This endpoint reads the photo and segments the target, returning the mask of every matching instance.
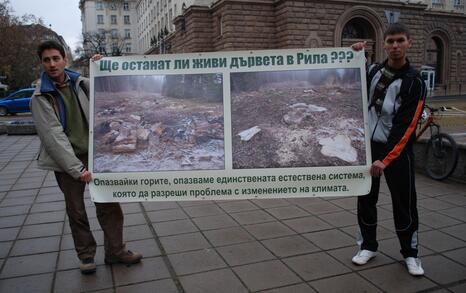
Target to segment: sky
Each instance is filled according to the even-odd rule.
[[[63,37],[73,53],[74,49],[80,45],[81,40],[82,28],[81,17],[79,7],[79,0],[10,0],[10,5],[13,10],[12,14],[14,15],[21,16],[25,14],[32,14],[43,19],[46,26],[51,25],[51,29]]]

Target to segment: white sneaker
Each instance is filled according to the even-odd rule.
[[[368,250],[359,250],[357,254],[352,258],[352,262],[355,264],[359,265],[363,265],[367,263],[368,261],[376,256],[377,252],[372,251]]]
[[[411,275],[416,276],[420,276],[424,275],[424,270],[423,270],[421,262],[419,258],[409,257],[408,256],[405,260],[406,265],[408,270]]]

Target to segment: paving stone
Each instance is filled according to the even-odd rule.
[[[146,220],[143,214],[139,213],[136,213],[132,214],[125,214],[124,217],[124,226],[133,226],[138,225],[147,224]]]
[[[189,207],[185,207],[183,208],[186,213],[187,214],[191,217],[196,217],[211,216],[224,214],[224,211],[218,207],[219,206],[211,204],[213,205],[193,206]]]
[[[386,255],[396,260],[403,260],[400,250],[401,249],[398,238],[390,238],[392,239],[387,239],[379,241],[379,251],[384,253]],[[426,241],[421,235],[419,239],[419,241],[423,244],[418,246],[418,255],[421,257],[428,255],[430,255],[434,253],[435,252],[423,245],[426,245]]]
[[[303,279],[306,281],[308,281],[331,276],[333,275],[342,274],[350,272],[350,269],[349,269],[327,254],[323,252],[314,253],[300,256],[292,257],[282,260]]]
[[[230,266],[234,266],[247,264],[262,261],[275,259],[275,257],[263,246],[258,242],[247,242],[249,243],[236,244],[234,245],[221,247],[217,248],[218,253],[221,255]]]
[[[29,205],[33,203],[35,198],[34,196],[30,196],[26,197],[10,198],[8,198],[8,197],[3,200],[0,205],[0,207],[4,207],[20,205]]]
[[[152,222],[172,221],[173,220],[187,219],[188,217],[182,209],[170,209],[168,210],[163,210],[148,212],[147,214],[151,221]]]
[[[366,264],[362,266],[359,266],[352,263],[352,257],[358,252],[358,248],[356,245],[353,247],[348,247],[327,251],[327,253],[355,271],[364,270],[373,267],[377,267],[388,264],[394,263],[394,260],[386,255],[379,251],[378,250],[377,256],[370,261]]]
[[[448,234],[455,237],[460,239],[464,241],[466,241],[466,223],[462,223],[462,224],[454,226],[444,228],[440,229],[440,231]]]
[[[315,232],[311,233],[303,234],[304,237],[319,247],[323,249],[331,249],[354,245],[354,239],[350,237],[344,233],[338,230],[334,229],[332,230],[328,230]]]
[[[257,206],[258,206],[264,209],[269,208],[284,206],[287,206],[291,204],[286,200],[284,199],[254,199],[250,201]]]
[[[26,215],[18,215],[14,216],[0,217],[0,228],[9,228],[21,226],[23,224],[24,220],[26,217]]]
[[[52,291],[53,273],[45,274],[30,276],[20,277],[1,280],[0,285],[0,292],[28,293],[32,292],[37,293],[48,293]]]
[[[378,287],[388,292],[417,292],[436,287],[436,284],[424,277],[414,277],[410,275],[404,265],[397,263],[387,265],[362,271],[360,273],[365,279],[369,280]]]
[[[169,201],[165,202],[143,202],[142,204],[146,212],[153,211],[169,209],[178,209],[179,207],[178,203],[174,201]]]
[[[449,288],[450,291],[451,289],[451,292],[458,293],[462,293],[466,292],[466,283],[461,283],[463,284],[456,285]]]
[[[205,231],[204,234],[207,239],[215,246],[220,246],[233,244],[247,242],[255,239],[245,230],[241,227],[233,227],[229,228],[221,229]]]
[[[54,290],[56,292],[79,292],[103,289],[112,287],[112,281],[111,268],[108,266],[98,266],[96,274],[85,275],[81,274],[79,269],[63,271],[57,271],[56,276]]]
[[[215,203],[215,201],[207,200],[189,200],[185,201],[182,201],[178,202],[178,205],[182,207],[196,206],[205,205],[210,205],[214,203]]]
[[[377,228],[377,239],[380,240],[393,238],[397,237],[396,233],[382,226],[378,225]],[[351,226],[340,228],[340,230],[344,232],[349,236],[354,239],[354,244],[356,241],[357,234],[359,230],[359,226],[357,225],[353,225],[355,226]]]
[[[324,292],[333,293],[331,292],[339,293],[343,291],[347,293],[372,292],[383,292],[373,285],[359,276],[355,273],[338,276],[328,278],[311,282],[309,284],[319,292]]]
[[[459,281],[464,281],[466,274],[466,269],[465,267],[450,260],[443,256],[439,255],[433,255],[422,258],[422,262],[425,272],[425,276],[434,281],[441,284],[447,284]]]
[[[296,219],[292,219],[283,221],[283,223],[298,233],[304,233],[317,231],[330,229],[333,227],[319,218],[317,217],[312,216],[310,217],[300,218]]]
[[[274,289],[263,291],[261,292],[266,293],[311,293],[316,292],[315,290],[308,285],[304,283],[300,283],[300,284],[290,286],[282,287]]]
[[[53,252],[59,250],[60,236],[54,236],[54,237],[32,238],[34,239],[17,240],[14,245],[9,255],[15,256],[31,254],[35,254],[47,252]]]
[[[246,265],[233,268],[234,271],[240,278],[250,291],[256,291],[270,289],[277,287],[300,283],[301,281],[298,277],[281,262],[277,260],[269,261]]]
[[[60,222],[64,220],[65,218],[65,211],[57,211],[55,212],[40,213],[32,214],[28,215],[27,219],[26,220],[25,225],[39,224],[44,223]]]
[[[274,221],[276,219],[269,214],[264,211],[260,210],[255,210],[253,211],[240,212],[231,214],[231,218],[232,216],[236,221],[242,225],[255,224]]]
[[[225,293],[234,293],[249,292],[231,270],[227,269],[213,271],[201,273],[187,276],[183,276],[179,279],[181,283],[186,292],[193,293],[216,293],[220,292]]]
[[[172,293],[177,293],[179,292],[173,280],[169,279],[164,279],[162,280],[140,283],[132,285],[124,286],[116,288],[116,293],[120,293],[149,292]]]
[[[29,210],[30,206],[31,205],[20,205],[16,206],[12,206],[0,208],[0,217],[9,216],[20,215],[27,214]]]
[[[39,203],[33,204],[31,209],[30,213],[52,212],[53,211],[62,211],[66,209],[65,202],[63,201],[56,201],[58,202]]]
[[[292,236],[287,236],[287,237],[264,240],[261,242],[275,255],[281,258],[296,255],[305,254],[318,251],[320,249],[301,236],[297,235]]]
[[[11,191],[7,192],[7,198],[11,198],[26,197],[32,197],[36,195],[37,194],[37,190],[35,189],[28,189],[24,190],[19,190]]]
[[[434,198],[425,198],[427,199],[418,200],[418,207],[421,207],[431,211],[438,211],[448,209],[455,207],[453,204]]]
[[[466,204],[466,196],[459,194],[455,193],[457,194],[451,194],[437,197],[437,199],[450,203],[456,206],[465,206]]]
[[[69,249],[67,250],[61,250],[59,253],[57,268],[57,270],[66,270],[75,269],[79,268],[80,261],[75,250],[76,249]],[[97,246],[95,258],[95,261],[96,265],[103,265],[104,263],[104,251],[103,246]]]
[[[202,249],[211,247],[210,245],[201,233],[191,233],[189,234],[184,234],[172,236],[160,237],[160,240],[164,248],[167,253],[175,253],[194,250]]]
[[[40,188],[39,193],[39,197],[40,195],[53,194],[62,194],[62,193],[58,186],[53,186],[55,187],[50,187]]]
[[[41,195],[37,196],[35,202],[38,203],[54,202],[63,201],[64,203],[64,195],[60,193],[61,194],[53,194]]]
[[[286,200],[292,204],[302,207],[302,206],[311,205],[317,202],[319,202],[325,199],[325,200],[329,200],[330,198],[309,197],[308,197],[298,197],[294,198],[289,198]]]
[[[280,207],[267,209],[266,211],[272,215],[279,220],[297,218],[307,216],[309,216],[309,213],[295,206],[286,206],[284,207]]]
[[[333,226],[337,227],[341,227],[353,225],[357,224],[357,216],[347,211],[342,211],[340,212],[332,213],[321,215],[319,215],[320,218],[326,222],[330,223]]]
[[[163,279],[170,277],[169,272],[164,262],[161,257],[156,257],[154,258],[145,258],[139,263],[134,265],[128,266],[121,264],[116,265],[112,265],[114,281],[116,286],[120,286],[129,284],[133,284],[141,282]]]
[[[439,231],[428,231],[426,232],[420,233],[419,238],[422,245],[432,250],[439,252],[450,250],[462,247],[465,245],[464,241],[459,240],[453,237]]]
[[[38,274],[51,272],[55,271],[56,261],[58,255],[57,251],[53,253],[48,253],[32,255],[16,257],[9,257],[6,261],[4,265],[3,269],[0,275],[0,278],[6,278],[29,275],[34,274]]]
[[[318,202],[308,205],[301,206],[303,209],[314,215],[318,215],[335,212],[340,211],[343,209],[339,207],[330,202],[324,201],[320,201],[322,202]]]
[[[466,266],[466,247],[465,247],[458,249],[441,253],[445,256],[458,263],[460,263]]]
[[[253,236],[260,240],[280,237],[295,234],[295,232],[286,226],[279,222],[266,222],[268,223],[263,223],[245,226],[244,228],[248,230]],[[287,221],[296,221],[296,219],[292,220]]]
[[[63,235],[62,238],[60,249],[61,250],[75,249],[74,248],[74,244],[71,233],[66,235]],[[102,245],[104,244],[104,240],[103,231],[93,231],[92,233],[94,237],[97,244],[98,245]]]
[[[466,208],[464,207],[456,207],[448,209],[439,211],[439,213],[443,214],[450,217],[454,218],[461,221],[466,222]]]
[[[155,223],[153,224],[154,228],[155,229],[158,236],[165,236],[181,234],[186,233],[190,233],[199,231],[192,221],[188,219],[184,219],[186,220],[179,220],[164,222]]]
[[[134,203],[123,203],[122,202],[121,207],[125,215],[125,220],[127,214],[140,213],[142,212],[140,203],[136,202]]]
[[[452,218],[435,212],[430,212],[432,213],[423,214],[421,219],[423,224],[427,225],[435,229],[456,225],[461,223],[461,222]]]
[[[357,198],[355,197],[344,197],[337,199],[329,201],[333,204],[346,210],[355,210],[357,207]]]
[[[205,217],[193,218],[192,221],[202,230],[208,230],[224,228],[238,226],[238,224],[227,214],[223,214],[221,215],[209,216]]]
[[[218,204],[222,209],[228,213],[240,212],[254,210],[258,209],[259,208],[250,201],[246,200],[231,200],[233,201],[229,201],[219,202],[219,204]]]
[[[0,241],[4,241],[15,240],[17,236],[20,229],[20,227],[15,227],[13,228],[6,228],[0,229]]]
[[[144,257],[148,257],[159,256],[161,255],[160,249],[154,239],[146,239],[142,240],[138,240],[134,241],[126,242],[126,246],[129,250],[134,251],[141,253]]]
[[[134,226],[124,227],[123,230],[124,241],[129,241],[145,239],[151,238],[153,237],[152,233],[147,225],[136,225],[138,226]]]
[[[220,257],[214,249],[203,249],[201,250],[195,251],[176,254],[172,254],[168,256],[171,263],[175,271],[178,276],[183,275],[196,273],[218,269],[226,267],[225,263]]]
[[[1,242],[0,243],[0,258],[5,258],[8,254],[13,243],[14,242],[3,241]]]
[[[63,226],[64,222],[56,222],[58,223],[53,223],[33,225],[29,225],[23,226],[20,233],[18,238],[21,239],[33,238],[40,237],[53,236],[60,235],[62,234]]]

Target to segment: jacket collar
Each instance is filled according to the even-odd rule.
[[[43,93],[48,93],[55,92],[57,91],[54,83],[45,72],[41,72],[41,83],[40,92]],[[70,80],[72,84],[75,84],[80,75],[79,73],[73,71],[66,68],[65,67],[65,71],[66,79]]]

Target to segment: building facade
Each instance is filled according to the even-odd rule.
[[[137,0],[137,16],[138,22],[137,26],[138,36],[138,43],[141,53],[150,52],[151,48],[161,44],[163,38],[174,31],[175,27],[173,21],[178,16],[182,14],[188,7],[195,6],[205,6],[207,7],[212,4],[215,0]]]
[[[466,12],[463,0],[357,0],[331,0],[325,1],[309,0],[219,0],[208,6],[191,6],[174,19],[175,31],[164,38],[164,51],[156,45],[152,53],[168,52],[173,53],[265,49],[316,47],[336,47],[347,46],[358,41],[367,41],[367,57],[370,62],[380,62],[386,58],[383,48],[383,32],[391,22],[401,22],[407,25],[411,32],[413,46],[410,52],[410,60],[416,67],[429,66],[435,69],[437,89],[442,94],[466,93]]]
[[[82,23],[83,41],[83,48],[87,55],[91,55],[98,52],[105,55],[128,55],[141,53],[138,47],[137,36],[137,15],[136,10],[137,0],[80,0],[81,19]]]

